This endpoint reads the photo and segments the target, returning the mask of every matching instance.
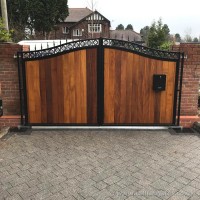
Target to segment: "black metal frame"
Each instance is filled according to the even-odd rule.
[[[97,126],[97,125],[104,126],[145,126],[170,126],[179,125],[180,117],[181,92],[182,88],[183,65],[184,59],[184,54],[179,52],[164,51],[153,49],[140,45],[136,43],[126,41],[102,38],[93,39],[81,40],[59,45],[54,47],[41,50],[31,51],[18,52],[17,56],[18,60],[18,68],[19,80],[20,96],[21,118],[21,125],[26,126],[42,126],[46,125],[51,126]],[[97,124],[59,124],[35,123],[29,124],[28,121],[27,101],[26,80],[26,74],[25,63],[26,61],[44,59],[48,58],[53,57],[67,53],[84,49],[89,49],[91,48],[97,48],[98,63],[97,64]],[[173,124],[144,124],[146,123],[138,124],[104,124],[104,49],[106,48],[117,49],[134,53],[146,57],[164,61],[171,61],[176,62],[176,69],[175,86],[174,97],[173,120]]]

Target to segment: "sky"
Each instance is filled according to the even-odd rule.
[[[186,34],[190,34],[193,38],[194,37],[200,38],[200,0],[188,0],[190,1],[182,0],[136,0],[138,1],[132,0],[78,0],[68,0],[68,4],[69,8],[82,8],[87,7],[91,9],[92,7],[92,1],[93,1],[94,8],[98,11],[108,19],[110,20],[112,29],[115,29],[118,24],[123,24],[126,28],[127,24],[132,24],[135,31],[138,32],[145,26],[150,26],[154,20],[156,21],[160,18],[162,18],[163,24],[167,24],[170,30],[170,33],[173,34],[179,33],[183,39]]]

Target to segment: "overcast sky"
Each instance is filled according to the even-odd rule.
[[[154,19],[157,21],[161,16],[163,22],[169,26],[171,34],[179,33],[183,38],[186,33],[190,33],[193,37],[200,37],[200,0],[164,0],[166,1],[160,0],[120,0],[122,1],[114,0],[93,0],[94,4],[94,8],[111,21],[112,29],[115,29],[117,25],[121,23],[125,26],[128,24],[132,24],[135,31],[139,32],[141,28],[147,25],[151,25]],[[68,4],[69,8],[77,8],[86,7],[91,8],[91,0],[68,0]]]

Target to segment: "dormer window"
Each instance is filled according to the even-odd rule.
[[[95,24],[88,24],[88,32],[93,33],[91,32],[95,33],[99,33],[102,32],[102,24],[98,24],[94,23]]]

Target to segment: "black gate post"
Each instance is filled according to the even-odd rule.
[[[97,67],[97,122],[99,126],[102,125],[103,125],[104,119],[104,51],[103,42],[103,38],[99,38],[98,54],[96,55],[98,56],[97,61],[98,62]]]
[[[18,67],[18,76],[19,86],[20,102],[20,107],[21,121],[21,125],[24,125],[24,119],[23,115],[24,103],[23,91],[23,87],[22,78],[23,80],[22,75],[22,53],[20,52],[17,53]]]
[[[182,86],[183,74],[184,60],[184,53],[180,53],[181,64],[180,69],[181,67],[180,71],[180,75],[179,86],[179,95],[178,110],[178,116],[177,125],[179,126],[180,125],[180,121],[181,107],[181,102],[182,90]]]

